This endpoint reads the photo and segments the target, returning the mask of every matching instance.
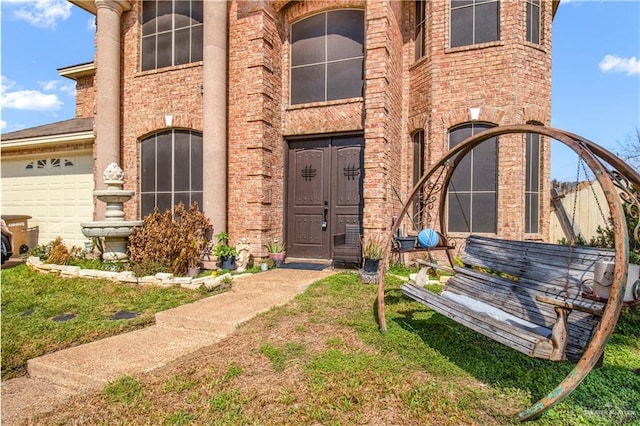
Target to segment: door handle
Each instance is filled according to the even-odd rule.
[[[323,215],[322,230],[326,230],[328,226],[328,222],[327,220],[329,208],[328,205],[328,201],[325,200],[324,202]]]

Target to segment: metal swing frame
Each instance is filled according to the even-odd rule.
[[[598,324],[584,353],[566,377],[545,396],[525,410],[518,414],[517,419],[523,421],[536,417],[565,398],[581,383],[597,363],[604,351],[607,342],[614,330],[622,308],[628,269],[629,245],[626,218],[625,214],[636,215],[640,210],[640,201],[631,190],[631,185],[640,188],[640,174],[619,158],[604,148],[582,137],[563,130],[537,125],[511,125],[491,128],[471,136],[450,150],[436,163],[425,172],[414,187],[397,217],[403,218],[410,208],[412,200],[425,184],[429,187],[430,179],[443,167],[447,168],[443,182],[437,185],[440,191],[439,210],[440,230],[446,229],[445,209],[446,191],[456,167],[472,149],[491,138],[502,135],[531,133],[551,138],[562,143],[574,151],[587,165],[602,187],[610,213],[613,227],[615,256],[614,283]],[[387,330],[385,311],[385,274],[388,268],[391,254],[391,247],[387,247],[380,265],[380,272],[378,276],[377,308],[379,328],[384,334]],[[400,226],[401,220],[397,220],[388,233],[390,241]],[[633,206],[625,213],[621,199]],[[635,240],[639,240],[640,224],[634,231]],[[449,249],[446,253],[451,261],[455,255]]]

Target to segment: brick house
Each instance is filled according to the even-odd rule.
[[[136,190],[136,197],[125,205],[127,219],[141,218],[155,207],[170,208],[178,202],[198,202],[213,222],[215,233],[226,229],[234,241],[247,238],[256,257],[266,254],[263,245],[273,236],[285,239],[290,257],[330,259],[332,235],[343,231],[346,223],[359,223],[365,233],[389,228],[393,216],[424,169],[466,136],[495,125],[534,123],[549,125],[551,102],[551,25],[559,2],[479,0],[390,1],[368,0],[295,1],[279,0],[243,1],[69,0],[97,16],[96,55],[89,74],[78,74],[78,117],[93,116],[93,174],[96,188],[102,188],[101,173],[110,162],[117,162],[126,173],[125,189]],[[476,150],[449,190],[448,234],[486,233],[508,238],[547,239],[548,233],[550,153],[548,141],[529,135],[507,135]],[[430,225],[420,200],[415,201],[413,215],[421,227]],[[93,216],[99,219],[105,214],[97,204]]]

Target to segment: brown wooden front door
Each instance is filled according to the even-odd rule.
[[[286,220],[288,256],[292,257],[329,259],[331,255],[332,235],[344,232],[345,223],[362,223],[362,188],[364,173],[364,140],[362,136],[348,136],[289,142]]]

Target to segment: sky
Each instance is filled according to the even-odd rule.
[[[552,46],[552,117],[550,126],[573,132],[605,147],[615,153],[620,152],[625,141],[632,137],[640,126],[640,0],[625,1],[603,0],[562,0],[553,23]],[[59,76],[57,69],[92,61],[94,57],[95,20],[92,15],[64,0],[0,0],[1,28],[1,53],[0,57],[1,89],[0,131],[4,133],[73,118],[75,110],[75,81]],[[575,181],[577,160],[556,141],[552,146],[552,177],[561,181]]]

